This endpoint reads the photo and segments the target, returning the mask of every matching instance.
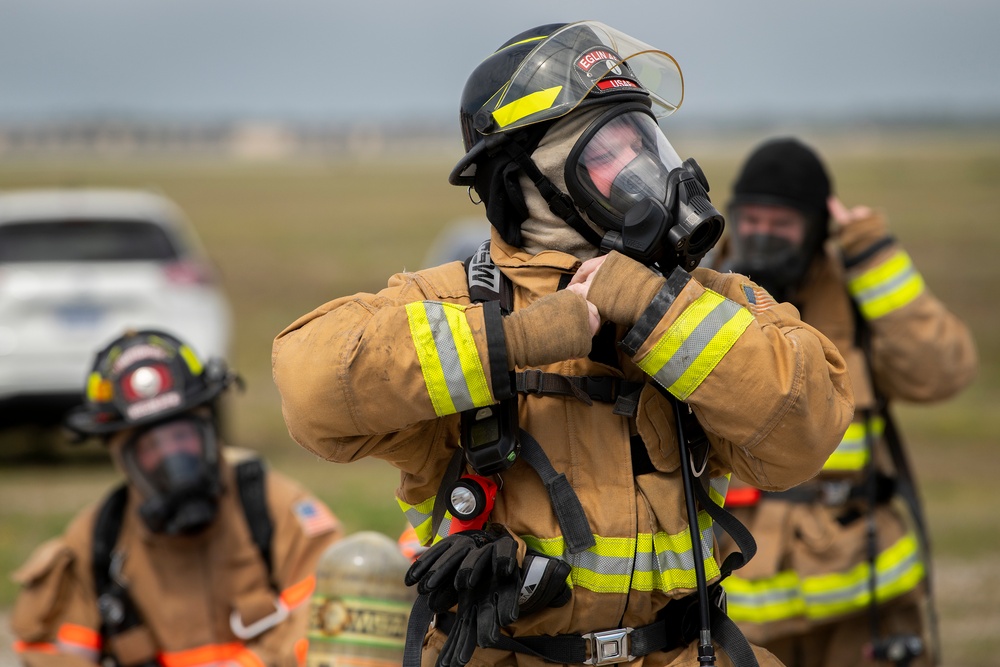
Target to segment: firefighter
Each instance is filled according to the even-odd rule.
[[[215,357],[203,364],[191,347],[164,331],[129,331],[98,352],[87,381],[82,404],[68,415],[67,425],[82,437],[100,437],[127,480],[109,495],[78,513],[63,535],[43,544],[14,575],[21,586],[11,620],[21,662],[31,667],[112,664],[122,666],[183,665],[304,666],[309,599],[315,585],[314,569],[324,549],[342,533],[337,518],[318,500],[280,473],[267,470],[260,459],[245,451],[222,447],[216,422],[218,398],[237,376]]]
[[[473,70],[462,95],[460,116],[466,153],[448,178],[484,203],[492,235],[469,260],[393,276],[381,292],[340,297],[299,318],[276,337],[271,357],[289,431],[299,444],[327,460],[346,463],[368,455],[384,459],[402,472],[396,500],[425,546],[406,576],[418,592],[408,639],[425,665],[667,664],[710,664],[712,631],[696,621],[703,612],[725,624],[714,593],[724,564],[715,558],[712,521],[730,472],[769,489],[787,488],[816,474],[852,418],[853,400],[843,359],[827,339],[744,277],[694,267],[719,236],[721,220],[707,198],[705,178],[692,160],[682,163],[657,123],[682,101],[681,74],[673,57],[605,25],[587,21],[534,27],[512,38]],[[689,438],[697,451],[697,526],[688,520],[678,447]],[[770,654],[744,647],[740,664],[777,664]],[[712,592],[711,601],[694,609],[700,571]],[[432,629],[413,620],[433,614]],[[716,656],[729,665],[732,645]]]
[[[768,544],[748,566],[726,581],[730,614],[749,636],[793,666],[844,666],[886,661],[894,646],[897,664],[934,664],[933,652],[926,621],[928,563],[921,551],[923,520],[903,448],[886,407],[892,401],[930,402],[948,398],[970,383],[976,370],[976,349],[967,327],[930,292],[908,254],[890,232],[883,214],[866,206],[847,207],[832,192],[831,179],[817,152],[796,138],[773,138],[753,149],[734,182],[729,211],[730,235],[720,254],[720,266],[748,274],[779,300],[793,302],[804,320],[829,336],[846,359],[856,399],[855,419],[817,478],[782,494],[732,486],[726,507],[734,507],[761,544]],[[900,505],[910,504],[911,523]]]

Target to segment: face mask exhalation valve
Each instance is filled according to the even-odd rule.
[[[677,265],[687,271],[695,268],[708,251],[719,241],[724,228],[724,219],[708,198],[708,183],[701,169],[693,158],[689,158],[667,175],[665,202],[649,196],[637,202],[625,213],[620,231],[611,230],[606,233],[601,244],[602,252],[618,251],[648,266],[656,264],[664,273]]]

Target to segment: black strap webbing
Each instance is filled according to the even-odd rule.
[[[267,506],[265,478],[266,474],[263,462],[259,459],[255,458],[238,463],[235,468],[235,473],[241,504],[253,541],[261,555],[269,575],[273,574],[273,564],[272,555],[273,521]]]
[[[92,573],[96,591],[98,596],[107,591],[111,584],[111,566],[112,552],[119,536],[127,500],[128,490],[127,485],[121,484],[107,498],[100,509],[93,529],[92,548]]]
[[[519,429],[521,444],[520,457],[534,469],[541,479],[547,490],[568,551],[574,554],[584,551],[596,544],[586,515],[577,495],[564,474],[556,472],[540,444],[525,429]]]
[[[728,655],[733,665],[740,667],[758,667],[759,663],[748,641],[734,621],[719,607],[713,605],[711,612],[711,619],[713,639]]]

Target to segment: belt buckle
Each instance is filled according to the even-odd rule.
[[[633,628],[627,627],[617,629],[588,633],[581,636],[589,641],[592,656],[583,662],[589,665],[603,665],[634,661],[635,656],[631,655],[630,638]]]
[[[820,495],[824,504],[828,506],[840,506],[845,504],[849,498],[851,490],[851,482],[847,480],[828,480],[820,482]]]

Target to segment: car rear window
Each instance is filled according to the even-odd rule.
[[[169,261],[177,258],[178,250],[162,226],[146,221],[128,220],[71,219],[0,224],[0,262],[76,262],[99,261]]]

